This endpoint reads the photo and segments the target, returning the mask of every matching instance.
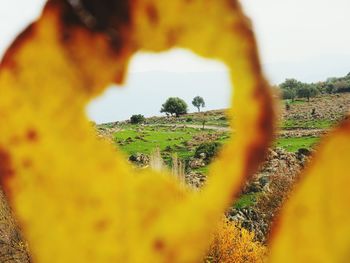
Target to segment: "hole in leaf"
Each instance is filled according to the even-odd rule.
[[[103,138],[107,137],[124,152],[129,161],[139,167],[149,166],[155,170],[170,169],[173,175],[198,187],[202,186],[205,182],[209,166],[223,145],[229,138],[228,120],[225,110],[229,107],[231,91],[231,86],[228,69],[222,62],[202,58],[189,51],[182,49],[174,49],[160,54],[144,53],[137,54],[131,61],[124,87],[109,87],[103,95],[91,102],[87,109],[89,117],[96,122],[98,131]],[[161,113],[161,109],[170,97],[178,97],[187,104],[187,114],[176,114],[171,112]],[[198,96],[203,98],[205,105],[201,103],[193,103],[194,98]]]

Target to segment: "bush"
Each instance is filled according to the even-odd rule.
[[[143,115],[139,114],[137,115],[132,115],[130,119],[130,123],[132,124],[136,124],[143,123],[145,121],[145,117]]]
[[[233,223],[223,219],[219,224],[215,233],[214,238],[212,242],[204,262],[217,263],[241,263],[245,262],[254,263],[260,263],[264,262],[267,254],[267,250],[266,247],[259,243],[254,241],[254,233],[248,231],[248,230],[241,228],[237,226]]]
[[[192,122],[194,120],[190,117],[189,116],[186,120],[186,122]]]
[[[217,142],[206,142],[208,143],[203,143],[198,146],[195,152],[195,156],[196,158],[200,158],[203,153],[205,156],[205,160],[209,162],[210,161],[216,156],[221,147],[221,144]]]
[[[291,107],[290,104],[291,103],[287,103],[285,104],[285,108],[288,112],[289,111]]]

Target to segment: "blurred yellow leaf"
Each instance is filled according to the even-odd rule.
[[[350,196],[348,187],[350,183],[349,170],[346,165],[350,163],[350,142],[349,138],[350,130],[350,122],[346,121],[337,129],[326,138],[320,148],[317,150],[317,154],[310,166],[306,169],[302,180],[284,208],[276,226],[271,242],[271,255],[270,262],[350,262]]]
[[[0,70],[0,117],[2,124],[0,128],[0,173],[3,186],[21,223],[35,262],[199,262],[210,242],[209,238],[226,207],[232,202],[244,179],[254,173],[272,136],[273,111],[270,95],[260,67],[254,37],[248,20],[243,14],[237,1],[187,0],[162,1],[158,0],[118,1],[78,1],[50,0],[41,17],[17,38],[4,57]],[[202,56],[223,61],[229,67],[235,88],[230,115],[235,114],[235,138],[229,142],[213,165],[208,186],[199,193],[181,187],[179,183],[165,172],[145,171],[136,173],[111,146],[98,140],[84,113],[86,104],[94,97],[102,92],[108,84],[122,82],[131,56],[140,50],[157,51],[166,50],[175,46],[187,48]]]

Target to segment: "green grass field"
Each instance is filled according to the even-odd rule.
[[[315,137],[302,137],[298,138],[279,138],[275,143],[276,146],[283,148],[288,151],[291,152],[295,152],[299,149],[302,148],[311,149],[319,140],[319,138]]]
[[[281,125],[281,128],[284,129],[293,129],[297,128],[310,129],[327,129],[332,127],[335,123],[336,122],[329,120],[325,119],[307,120],[294,120],[290,119],[288,120],[284,120]]]
[[[115,140],[123,152],[129,155],[137,153],[142,153],[149,154],[157,148],[161,151],[166,151],[170,153],[176,153],[180,158],[184,158],[193,154],[193,153],[189,151],[185,145],[186,142],[192,139],[194,135],[198,134],[201,131],[191,128],[178,128],[173,130],[169,127],[163,127],[160,126],[156,127],[147,127],[138,130],[136,127],[134,129],[130,128],[129,129],[120,131],[115,134]]]

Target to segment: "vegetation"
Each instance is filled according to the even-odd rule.
[[[139,132],[135,129],[130,128],[130,129],[120,131],[115,134],[115,140],[119,145],[122,150],[129,155],[139,153],[143,153],[150,154],[154,149],[158,147],[162,151],[167,148],[168,151],[175,148],[179,155],[184,156],[188,151],[184,147],[184,142],[191,139],[197,130],[191,128],[177,129],[172,131],[167,127],[147,127],[141,132]]]
[[[277,143],[276,141],[276,146],[281,147],[287,150],[287,151],[294,152],[301,148],[311,149],[319,140],[319,138],[315,137],[293,137],[289,138],[278,138]]]
[[[187,113],[188,109],[188,107],[185,101],[180,98],[176,97],[169,97],[163,105],[162,103],[162,107],[160,111],[162,113],[171,114],[169,115],[174,115],[177,117],[178,117]]]
[[[265,262],[265,258],[267,254],[267,250],[266,247],[259,243],[254,241],[254,234],[236,225],[232,222],[223,219],[219,224],[215,233],[214,238],[212,242],[206,258],[206,262],[215,263],[244,263],[248,262],[255,263],[261,263]]]
[[[206,161],[211,161],[217,154],[221,147],[221,143],[217,142],[205,142],[207,143],[203,143],[198,146],[195,152],[195,156],[196,158],[200,158],[203,156]]]
[[[321,119],[307,120],[287,119],[282,122],[281,127],[283,129],[327,129],[332,127],[335,123],[336,122],[328,119]]]
[[[350,73],[345,76],[338,78],[328,78],[326,81],[314,83],[304,83],[295,79],[287,79],[282,83],[278,86],[281,88],[281,95],[282,99],[286,100],[290,100],[294,101],[296,97],[301,98],[305,98],[309,101],[313,97],[317,96],[319,94],[328,94],[339,93],[350,92]]]
[[[203,98],[199,96],[196,96],[192,101],[192,105],[198,109],[198,112],[200,112],[200,108],[203,107],[205,107],[205,102]]]
[[[130,123],[132,124],[136,124],[143,123],[145,121],[145,117],[143,115],[139,114],[137,115],[132,115],[130,119]]]
[[[282,99],[287,100],[287,99],[290,100],[294,101],[295,97],[296,97],[296,93],[295,90],[294,90],[287,88],[286,89],[282,89]]]
[[[311,97],[315,97],[319,92],[316,85],[314,84],[309,84],[303,83],[295,79],[287,79],[287,80],[279,85],[279,86],[282,90],[282,99],[288,99],[294,101],[295,97],[301,98],[305,98],[309,101]]]
[[[309,85],[304,85],[304,86],[298,89],[297,92],[297,96],[300,98],[307,98],[308,103],[309,102],[311,97],[315,97],[318,93],[318,90],[314,87]]]
[[[235,203],[234,206],[236,208],[244,208],[249,207],[256,203],[257,199],[257,194],[255,193],[248,193],[241,196],[240,197]]]

